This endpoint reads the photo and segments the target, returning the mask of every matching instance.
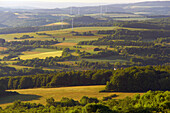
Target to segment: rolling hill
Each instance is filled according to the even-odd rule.
[[[170,15],[170,9],[169,4],[170,6],[170,1],[154,1],[150,2],[143,2],[135,3],[123,4],[119,4],[103,5],[102,8],[97,3],[96,6],[74,7],[63,8],[45,9],[16,9],[4,8],[0,7],[0,27],[24,27],[37,26],[41,26],[62,21],[61,18],[66,19],[77,16],[88,16],[94,17],[98,14],[97,18],[101,15],[101,11],[104,14],[108,14],[106,15],[102,15],[110,19],[117,18],[126,18],[124,19],[131,18],[145,18],[143,19],[150,18],[156,18],[154,17],[155,15],[158,19],[159,18],[165,17]],[[88,23],[93,23],[92,17]],[[89,19],[89,17],[88,18],[85,19]],[[99,22],[98,19],[97,22]],[[103,9],[102,11],[100,10]],[[134,19],[137,20],[139,19]]]

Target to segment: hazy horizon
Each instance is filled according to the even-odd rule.
[[[0,0],[0,7],[13,8],[46,8],[50,9],[57,8],[64,8],[73,6],[77,7],[90,6],[102,5],[111,4],[115,4],[132,3],[142,2],[153,1],[170,1],[170,0],[92,0],[94,1],[88,0],[84,1],[74,0],[66,0],[62,1],[56,0],[47,0],[49,1],[45,0]]]

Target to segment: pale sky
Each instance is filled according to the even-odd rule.
[[[0,7],[13,7],[24,6],[44,8],[60,8],[74,6],[90,6],[90,5],[92,6],[101,4],[105,5],[103,4],[112,4],[129,3],[141,2],[148,1],[170,1],[170,0],[0,0]]]
[[[132,3],[136,2],[151,1],[170,1],[170,0],[0,0],[0,2],[3,1],[14,1],[12,2],[17,1],[15,2],[20,1],[21,2],[28,1],[32,1],[36,2],[34,1],[47,2],[77,2],[81,3],[79,2],[84,3],[96,3],[100,2],[109,3]]]

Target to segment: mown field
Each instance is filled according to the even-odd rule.
[[[83,51],[87,52],[91,54],[96,54],[101,51],[94,51],[95,47],[96,48],[111,50],[117,50],[114,48],[110,48],[109,46],[105,46],[101,45],[102,46],[86,45],[76,45],[81,41],[87,41],[96,40],[105,36],[107,36],[107,34],[97,34],[97,31],[102,30],[124,29],[128,29],[134,31],[145,31],[149,29],[134,28],[118,27],[76,27],[78,28],[74,28],[73,31],[81,33],[90,31],[95,35],[93,36],[74,36],[72,32],[72,29],[66,29],[50,31],[34,32],[28,33],[24,33],[6,34],[0,35],[0,37],[5,39],[7,41],[12,41],[35,40],[42,40],[40,41],[49,40],[54,40],[54,39],[59,41],[59,43],[50,46],[58,47],[64,49],[64,48],[68,48],[72,51],[69,52],[74,56],[79,56],[79,55],[76,51],[76,50],[80,50],[80,52],[84,52]],[[28,59],[37,58],[43,59],[47,57],[51,57],[60,56],[62,55],[62,51],[58,51],[54,49],[37,48],[30,51],[24,51],[19,57],[24,60]],[[120,56],[112,56],[106,57],[108,56],[101,58],[88,58],[78,59],[77,63],[78,62],[82,60],[85,60],[91,62],[108,62],[112,64],[119,63],[119,62],[123,64],[124,63],[128,61],[131,57],[130,55],[128,58],[124,58]],[[24,35],[34,36],[34,38],[26,39],[14,39],[14,37],[17,37],[18,38],[23,36]],[[70,64],[73,65],[75,64],[75,61],[71,61],[67,62],[64,61],[59,63],[68,65]],[[2,59],[5,55],[0,54],[0,58]],[[132,46],[125,46],[122,48],[129,47],[134,47]],[[1,51],[5,48],[0,48],[0,52]],[[141,47],[139,46],[135,46],[135,48]],[[45,35],[38,35],[41,34],[47,34]],[[19,69],[23,67],[18,67]],[[15,59],[17,58],[13,58],[12,60]],[[10,63],[9,66],[12,66]]]
[[[19,56],[21,60],[22,58],[23,60],[36,58],[45,59],[47,57],[53,57],[58,56],[59,58],[62,54],[62,51],[56,51],[52,52],[48,52],[42,53],[33,54],[21,55]]]
[[[8,48],[2,47],[0,47],[0,51],[3,51],[7,49]]]
[[[69,29],[65,29],[50,31],[34,32],[26,33],[22,33],[6,34],[1,34],[0,37],[6,40],[7,41],[23,41],[20,39],[15,40],[14,38],[16,37],[18,38],[23,36],[24,35],[28,35],[33,36],[36,38],[31,38],[26,40],[49,40],[53,39],[53,37],[57,38],[60,42],[61,41],[60,37],[61,38],[65,37],[67,42],[76,42],[78,43],[79,41],[92,40],[99,39],[97,38],[103,37],[103,35],[91,36],[90,37],[88,36],[84,37],[80,36],[74,36],[70,33],[72,30],[70,27]],[[76,32],[86,32],[90,31],[94,32],[100,30],[112,30],[118,27],[78,27],[73,29]],[[35,33],[45,33],[50,34],[53,36],[42,35],[38,35]],[[23,40],[25,40],[24,38]]]
[[[36,58],[45,59],[47,57],[54,57],[58,56],[58,57],[62,56],[62,52],[64,51],[61,51],[53,49],[39,48],[35,48],[37,49],[34,49],[30,51],[22,52],[22,55],[19,55],[17,58],[19,57],[19,58],[23,60]],[[15,59],[16,59],[16,58],[12,58]]]
[[[56,26],[65,25],[69,25],[69,23],[63,22],[55,22],[57,23],[53,23],[45,25],[43,26],[55,26],[58,25]]]
[[[122,99],[129,95],[131,97],[138,93],[122,93],[121,92],[103,93],[99,93],[100,90],[104,89],[105,85],[101,85],[99,86],[81,86],[69,87],[51,88],[42,88],[28,89],[10,90],[8,91],[15,91],[21,94],[19,95],[9,96],[2,98],[0,98],[0,107],[4,108],[5,107],[8,105],[9,105],[16,100],[20,100],[26,102],[37,103],[46,104],[46,99],[52,97],[56,100],[59,101],[62,97],[66,97],[75,99],[76,100],[80,100],[83,96],[94,97],[99,98],[97,99],[102,99],[104,97],[109,96],[113,94],[119,95],[114,99]],[[144,93],[139,93],[140,94],[142,95]]]
[[[5,34],[1,34],[0,37],[5,39],[7,41],[14,41],[33,40],[42,40],[40,41],[49,40],[53,40],[54,38],[61,42],[51,46],[55,46],[61,48],[68,48],[72,50],[74,50],[70,53],[75,56],[76,56],[80,55],[76,53],[76,52],[77,49],[81,51],[81,52],[85,51],[90,53],[92,54],[96,54],[100,51],[94,51],[95,48],[99,48],[103,49],[107,48],[109,50],[114,50],[114,48],[110,48],[107,46],[100,46],[86,45],[82,45],[80,46],[76,44],[80,42],[81,41],[85,41],[96,40],[105,36],[108,36],[104,34],[96,34],[97,31],[102,30],[111,30],[119,28],[123,28],[121,27],[76,27],[78,28],[74,28],[73,31],[81,33],[90,31],[95,34],[93,35],[95,36],[75,36],[71,33],[72,31],[72,29],[66,29],[50,31],[35,32],[27,33],[23,33]],[[58,51],[54,49],[37,48],[30,51],[28,51],[22,52],[22,55],[19,55],[19,58],[23,60],[35,58],[45,59],[47,57],[53,57],[58,56],[59,58],[62,54],[62,51]],[[108,62],[113,63],[118,62],[122,62],[122,63],[127,61],[127,59],[120,58],[114,57],[106,57],[108,58],[96,59],[84,59],[82,60],[93,61]],[[26,39],[14,39],[15,37],[19,38],[23,36],[24,35],[34,36],[34,38]],[[10,62],[9,65],[11,67],[15,67],[18,69],[22,69],[22,68],[22,66],[19,67],[11,64]],[[48,35],[38,35],[38,33],[45,33]],[[73,64],[76,62],[74,61],[70,61],[69,64]],[[62,64],[68,64],[68,62],[59,62]],[[0,57],[1,59],[5,56],[1,54],[0,53]],[[3,50],[5,48],[0,48],[0,50]],[[16,59],[17,58],[13,58],[12,60]],[[132,29],[136,30],[135,28]],[[65,38],[65,40],[62,39]],[[27,68],[25,67],[23,67],[23,68]],[[77,46],[78,48],[75,47]],[[29,66],[28,68],[30,68]]]

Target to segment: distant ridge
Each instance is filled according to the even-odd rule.
[[[114,4],[104,5],[103,3],[102,10],[101,12],[101,6],[97,4],[94,6],[87,6],[81,7],[81,5],[77,7],[57,8],[57,4],[55,8],[48,9],[40,9],[42,8],[36,9],[28,9],[26,8],[29,8],[24,5],[26,9],[17,9],[6,8],[0,7],[0,27],[25,27],[40,26],[53,23],[60,22],[67,19],[75,17],[90,16],[94,18],[86,17],[80,18],[76,21],[76,17],[74,21],[79,23],[87,23],[100,22],[104,20],[110,20],[108,21],[115,20],[113,21],[119,20],[119,21],[123,19],[125,20],[129,20],[131,18],[135,20],[140,20],[144,19],[157,18],[169,17],[170,15],[170,1],[153,1],[151,2],[143,2],[123,4]],[[90,21],[86,21],[82,19],[86,19],[85,18]],[[31,6],[34,7],[36,6]],[[101,19],[98,18],[100,17]]]
[[[114,12],[118,12],[131,13],[142,12],[146,12],[146,14],[157,15],[170,15],[170,1],[151,1],[147,2],[143,2],[133,3],[119,4],[115,4],[103,5],[103,13]],[[77,14],[78,10],[80,10],[81,14],[87,14],[96,13],[100,13],[100,6],[98,5],[94,6],[90,6],[80,7],[73,7],[72,6],[73,12],[73,14]],[[54,9],[58,11],[61,13],[65,13],[69,14],[70,12],[70,8],[72,7],[68,7],[66,8],[61,8],[60,12],[58,8]],[[107,12],[106,10],[107,7]]]
[[[169,8],[170,4],[170,1],[147,1],[149,2],[144,2],[132,3],[133,4],[143,6],[168,6]]]
[[[6,25],[0,24],[1,29],[2,28],[5,27],[9,27]]]

